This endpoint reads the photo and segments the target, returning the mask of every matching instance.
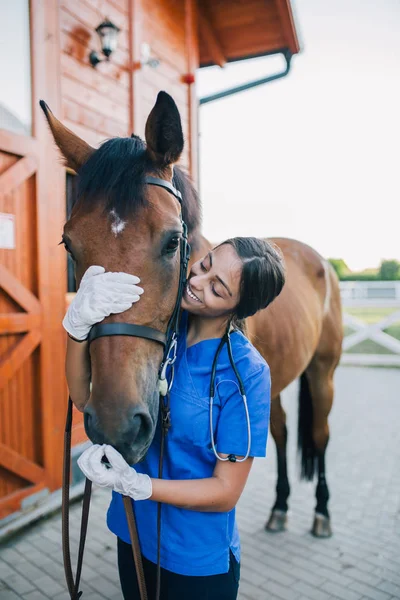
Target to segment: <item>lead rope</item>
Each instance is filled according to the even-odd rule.
[[[123,501],[125,509],[130,536],[133,555],[135,565],[138,584],[140,597],[140,600],[148,600],[145,578],[144,574],[142,558],[136,523],[135,515],[133,510],[132,501],[129,496],[123,496]]]
[[[71,450],[71,439],[73,412],[73,406],[71,398],[69,397],[64,439],[64,457],[63,472],[62,495],[62,542],[64,569],[69,593],[71,600],[79,600],[82,595],[82,591],[79,591],[79,587],[82,569],[84,550],[89,516],[92,482],[86,478],[83,500],[80,535],[76,575],[75,579],[73,575],[70,551],[69,530],[69,500],[70,478]],[[132,549],[136,570],[140,595],[140,600],[148,600],[145,582],[142,560],[135,519],[130,498],[125,496],[123,498],[131,540]]]
[[[81,526],[78,556],[76,574],[76,578],[74,579],[72,568],[70,552],[69,531],[69,500],[70,478],[71,450],[71,438],[73,411],[73,406],[71,398],[69,396],[67,415],[64,436],[64,458],[63,471],[62,494],[62,543],[64,567],[69,593],[71,600],[79,600],[82,594],[79,590],[80,581],[89,514],[92,482],[86,478],[84,493],[81,520]]]

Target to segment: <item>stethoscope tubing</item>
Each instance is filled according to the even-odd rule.
[[[223,337],[219,345],[213,361],[210,385],[209,404],[209,419],[211,443],[212,449],[215,456],[219,461],[225,462],[227,461],[240,463],[245,461],[248,457],[250,453],[251,443],[251,428],[247,400],[244,385],[236,366],[233,357],[229,330]],[[215,394],[215,383],[216,369],[219,355],[225,343],[227,344],[229,360],[238,382],[238,387],[243,403],[246,417],[246,421],[248,444],[246,453],[243,458],[237,459],[235,455],[231,454],[227,457],[221,457],[217,451],[215,443],[213,428],[213,406]]]

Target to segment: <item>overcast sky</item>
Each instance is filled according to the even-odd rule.
[[[343,257],[353,269],[377,266],[382,258],[400,258],[400,0],[296,0],[294,7],[303,50],[294,60],[288,78],[200,107],[200,184],[204,216],[204,234],[214,242],[232,235],[281,236],[297,238],[311,245],[326,257]],[[264,58],[224,68],[201,69],[198,79],[199,96],[203,96],[216,89],[263,76],[283,67],[278,59]]]

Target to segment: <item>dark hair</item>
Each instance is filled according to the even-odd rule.
[[[220,246],[228,244],[233,247],[243,263],[240,285],[240,300],[235,310],[233,320],[234,324],[253,315],[258,311],[267,307],[281,292],[285,282],[285,271],[283,255],[277,246],[265,240],[252,237],[236,237],[224,241]]]
[[[124,218],[135,215],[139,209],[148,205],[146,191],[147,187],[144,180],[146,174],[151,173],[162,176],[162,171],[158,172],[152,164],[146,151],[146,144],[137,135],[133,135],[129,138],[113,138],[105,141],[79,170],[77,200],[81,206],[91,209],[103,202],[105,209],[109,211],[113,209],[117,212],[120,218]],[[175,165],[173,182],[175,186],[182,195],[182,215],[190,234],[194,232],[199,228],[201,210],[198,195],[190,180],[189,176],[179,167]]]

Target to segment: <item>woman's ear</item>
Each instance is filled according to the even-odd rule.
[[[156,102],[147,120],[145,130],[145,137],[147,145],[147,149],[153,162],[162,167],[166,167],[172,165],[178,161],[182,153],[184,145],[184,141],[180,115],[177,107],[171,96],[165,92],[159,92]]]

